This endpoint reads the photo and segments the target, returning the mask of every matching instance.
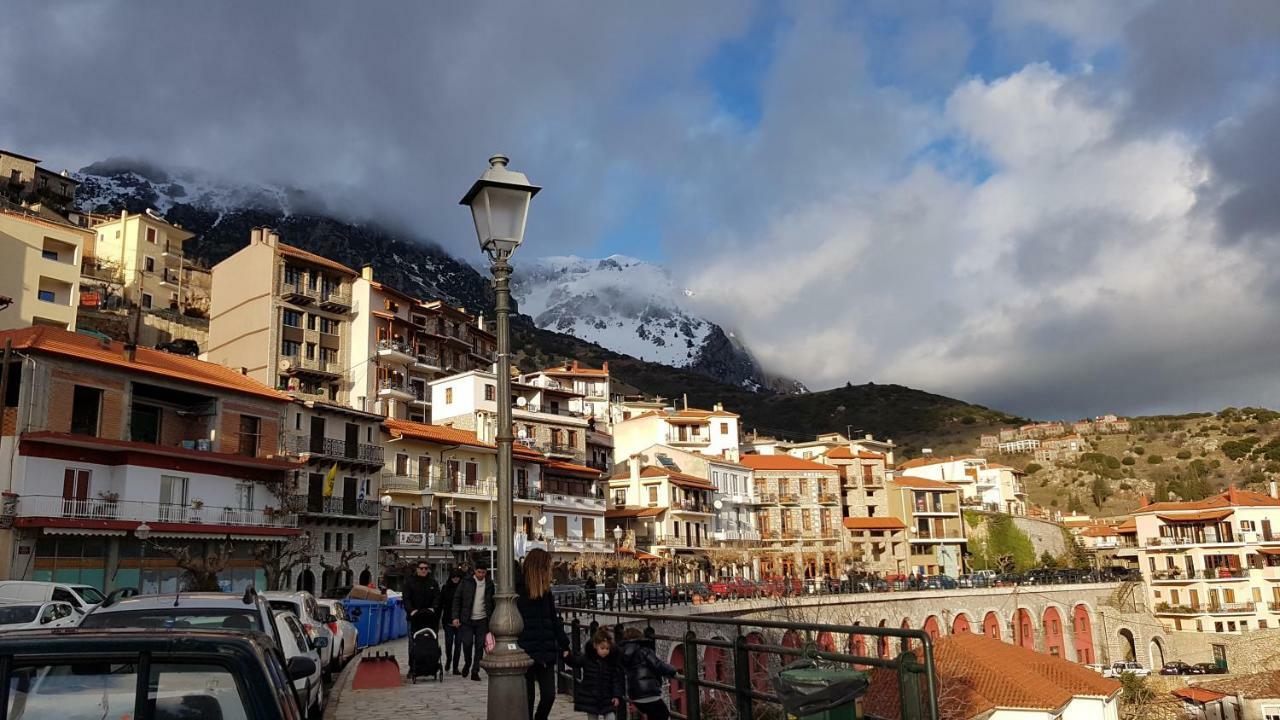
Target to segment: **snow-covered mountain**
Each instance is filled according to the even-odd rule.
[[[512,288],[521,312],[532,317],[538,327],[566,333],[628,355],[674,367],[687,367],[754,390],[767,388],[788,392],[804,392],[804,387],[797,382],[767,376],[746,347],[719,326],[690,312],[686,303],[694,292],[677,286],[665,268],[631,257],[616,255],[601,259],[586,259],[573,256],[553,256],[518,264]]]

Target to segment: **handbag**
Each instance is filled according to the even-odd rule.
[[[492,653],[496,647],[496,641],[492,633],[490,632],[486,634],[484,641],[484,649],[486,653]]]

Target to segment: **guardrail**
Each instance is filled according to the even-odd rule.
[[[154,523],[200,524],[297,528],[298,516],[285,511],[247,510],[230,507],[215,507],[207,505],[169,504],[139,501],[98,499],[70,500],[55,496],[21,496],[18,501],[15,516],[20,517],[38,517],[136,521]]]
[[[884,668],[893,674],[876,676],[878,682],[895,682],[902,720],[938,720],[938,680],[935,669],[932,637],[922,630],[827,624],[804,624],[776,621],[596,610],[565,607],[563,620],[575,651],[580,650],[602,624],[612,626],[615,638],[621,638],[626,627],[643,625],[643,642],[654,644],[658,641],[672,643],[683,661],[670,686],[672,716],[684,720],[736,717],[746,718],[782,716],[779,699],[769,678],[791,661],[803,658],[854,668]],[[561,691],[572,693],[575,674],[558,664]],[[781,644],[770,642],[769,637],[779,637]]]

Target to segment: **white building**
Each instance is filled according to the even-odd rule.
[[[607,428],[611,422],[611,404],[616,399],[611,390],[608,362],[603,363],[600,369],[583,366],[576,360],[524,375],[519,380],[524,383],[546,387],[556,387],[572,390],[578,396],[570,398],[570,409],[598,422],[602,429]]]
[[[1021,480],[1023,473],[1013,468],[976,456],[956,456],[941,458],[927,456],[904,462],[898,466],[898,472],[909,471],[911,475],[949,483],[960,489],[962,502],[967,505],[977,506],[990,511],[1021,515],[1026,514],[1027,498]]]
[[[894,463],[894,450],[896,446],[892,440],[876,440],[872,434],[866,434],[861,438],[848,438],[843,433],[821,433],[812,441],[785,443],[778,445],[778,449],[798,458],[816,460],[833,449],[841,447],[847,448],[854,453],[875,453],[883,455],[890,466]]]
[[[722,543],[758,542],[760,536],[756,521],[755,502],[751,494],[753,473],[750,468],[722,457],[706,455],[664,445],[654,445],[634,455],[644,465],[650,465],[701,478],[707,481],[715,488],[710,498],[716,516],[712,536],[715,541]]]
[[[635,453],[656,444],[665,445],[705,455],[721,456],[733,461],[739,460],[739,415],[725,410],[718,402],[711,411],[687,408],[681,410],[667,409],[646,412],[616,423],[614,427],[614,461],[620,464]]]

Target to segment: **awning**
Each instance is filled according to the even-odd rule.
[[[1219,510],[1177,515],[1158,513],[1157,518],[1169,523],[1199,523],[1220,521],[1232,515],[1235,510],[1229,509],[1224,510]]]
[[[620,554],[625,554],[634,555],[636,559],[642,562],[653,562],[663,560],[660,556],[640,550],[635,550],[628,548],[621,548],[619,551]]]
[[[125,536],[129,533],[123,530],[116,530],[89,528],[70,527],[46,527],[42,530],[44,534],[55,535],[105,536]]]
[[[618,508],[607,510],[605,514],[605,519],[620,519],[635,518],[656,517],[667,509],[664,507],[642,508],[634,507],[632,508]]]
[[[883,517],[852,517],[844,518],[843,523],[845,528],[853,530],[906,530],[905,524],[897,518],[885,516]]]
[[[1274,556],[1280,556],[1280,548],[1258,548],[1255,552],[1263,555]]]

